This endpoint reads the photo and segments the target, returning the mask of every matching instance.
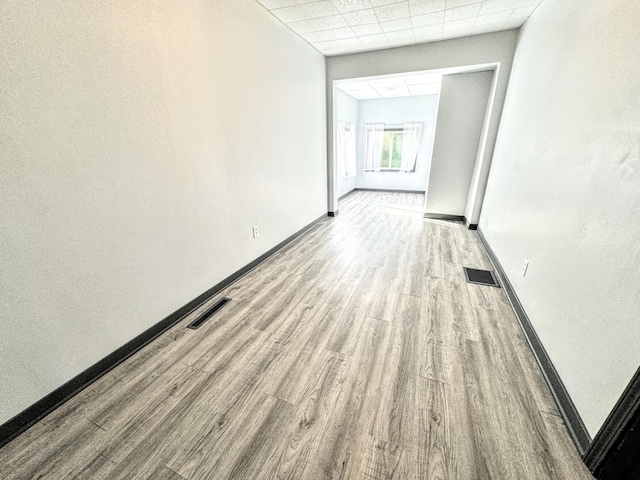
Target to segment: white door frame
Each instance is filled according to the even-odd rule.
[[[388,78],[421,73],[439,73],[443,75],[487,71],[493,71],[492,82],[483,125],[472,179],[465,214],[468,224],[478,224],[490,169],[490,161],[484,158],[489,128],[492,117],[497,85],[500,69],[500,62],[494,63],[472,65],[442,69],[412,71],[387,75],[372,76],[346,79],[335,80],[327,86],[328,94],[330,89],[332,103],[331,107],[332,115],[328,116],[327,135],[328,146],[327,150],[328,212],[333,215],[338,215],[338,189],[337,164],[335,160],[337,156],[337,146],[335,141],[337,124],[337,83],[356,80],[363,81],[380,78]]]

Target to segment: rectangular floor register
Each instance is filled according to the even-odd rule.
[[[500,288],[500,287],[495,276],[491,271],[487,270],[483,270],[464,267],[465,274],[467,282],[470,283]]]

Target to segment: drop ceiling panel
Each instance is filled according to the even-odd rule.
[[[367,82],[370,86],[376,89],[381,89],[385,88],[405,86],[406,85],[404,79],[401,77],[391,77],[389,78],[385,78],[372,80]]]
[[[336,87],[349,95],[359,100],[381,98],[388,98],[423,95],[434,95],[439,93],[442,75],[434,73],[412,73],[414,74],[399,75],[380,77],[367,80],[348,80],[336,82]]]
[[[425,85],[410,85],[408,88],[412,96],[413,95],[433,95],[439,93],[440,84],[427,84]]]
[[[374,99],[383,98],[374,90],[369,89],[371,90],[365,90],[354,92],[350,95],[358,99],[364,100],[369,99]]]
[[[362,90],[366,90],[371,88],[368,82],[360,81],[353,81],[349,82],[346,82],[341,85],[341,90],[348,92]]]
[[[410,0],[409,2],[410,12],[412,16],[431,13],[436,12],[440,12],[445,10],[445,0]]]
[[[385,96],[384,94],[385,98],[401,97],[410,96],[411,94],[408,89],[407,87],[394,87],[386,89]]]
[[[432,41],[511,29],[520,27],[543,0],[256,0],[275,16],[322,53],[328,56]]]

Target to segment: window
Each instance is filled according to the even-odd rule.
[[[399,170],[402,163],[402,153],[403,133],[403,129],[393,129],[385,128],[383,137],[383,141],[381,154],[380,169],[383,170]]]
[[[422,123],[405,123],[402,127],[389,125],[366,123],[365,127],[364,148],[364,171],[382,171],[415,172],[416,161],[421,139]]]

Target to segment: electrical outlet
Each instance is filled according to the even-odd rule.
[[[529,262],[526,258],[523,263],[521,273],[522,273],[522,277],[525,277],[529,266]]]
[[[253,226],[253,237],[254,239],[259,237],[259,230],[258,225],[254,225],[256,226]]]

